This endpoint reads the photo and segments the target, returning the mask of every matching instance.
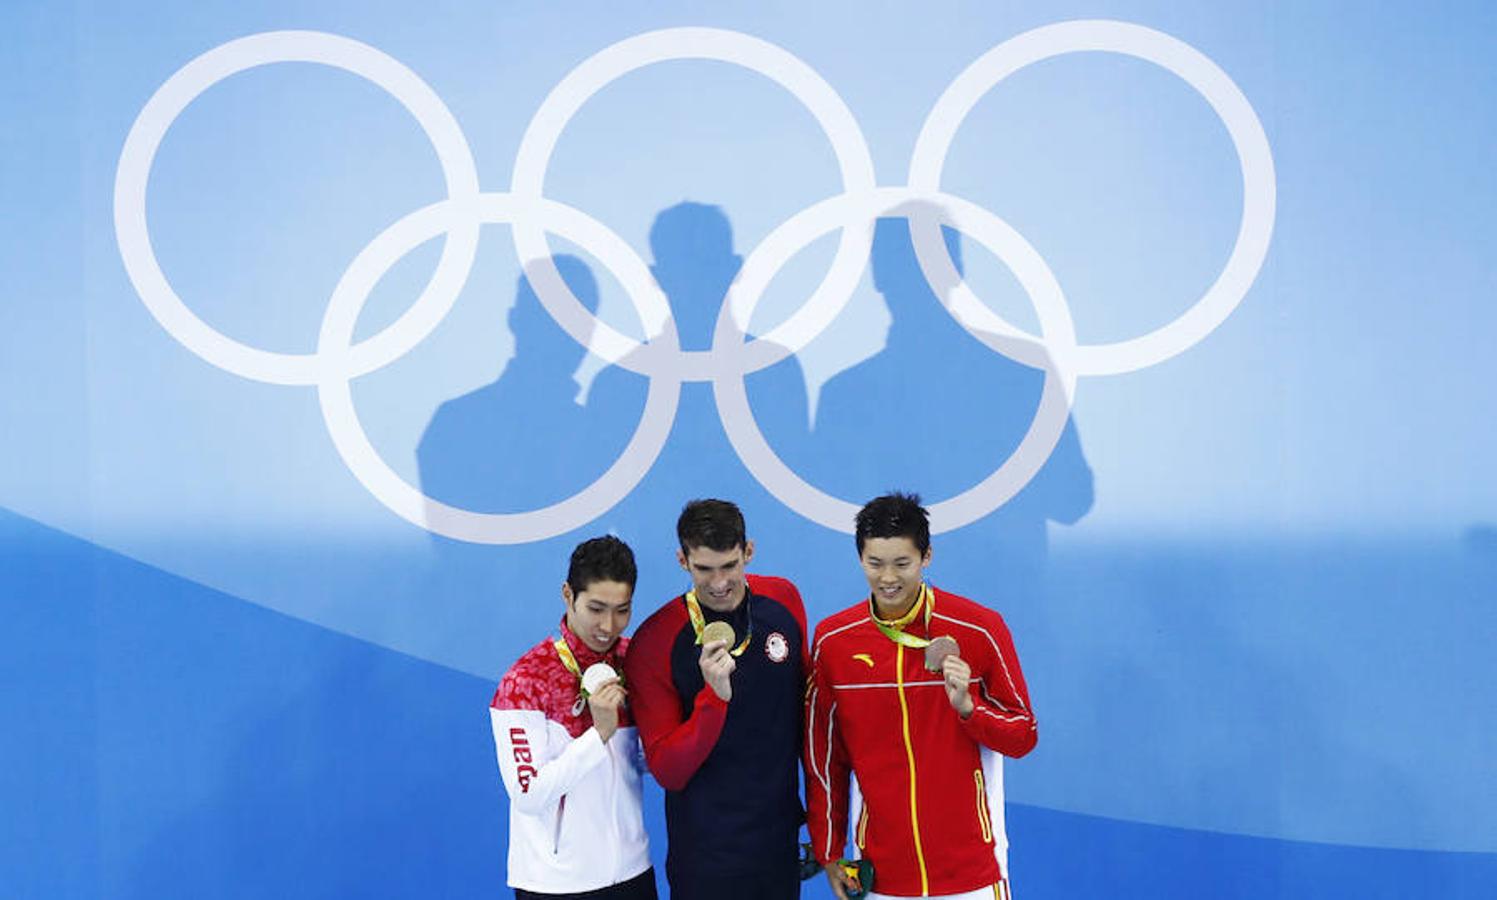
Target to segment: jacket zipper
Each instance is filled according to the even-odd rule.
[[[896,674],[897,691],[900,704],[902,731],[908,766],[910,815],[914,848],[921,878],[921,896],[929,894],[928,876],[923,853],[918,816],[916,786],[916,767],[910,730],[908,706],[905,695],[903,669],[904,645],[897,645]]]

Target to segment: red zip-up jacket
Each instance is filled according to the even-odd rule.
[[[854,775],[861,801],[854,837],[860,855],[873,861],[876,892],[902,896],[939,895],[969,891],[1006,881],[1006,841],[1003,824],[1001,754],[1018,758],[1037,744],[1037,724],[1008,630],[999,614],[962,597],[933,588],[934,602],[928,617],[922,605],[905,631],[920,638],[951,635],[972,670],[973,713],[963,721],[948,701],[941,674],[925,671],[923,652],[896,643],[876,627],[868,599],[823,621],[816,629],[807,702],[805,754],[808,824],[816,855],[824,865],[843,856],[849,816],[850,775]]]

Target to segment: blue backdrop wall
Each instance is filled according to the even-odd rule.
[[[0,894],[25,897],[503,896],[506,814],[485,708],[500,673],[558,622],[565,555],[580,538],[614,531],[640,556],[639,618],[682,588],[671,528],[682,501],[709,494],[738,500],[759,548],[752,568],[795,579],[815,620],[861,596],[849,511],[889,487],[921,491],[937,517],[932,581],[1000,609],[1011,625],[1041,723],[1038,750],[1006,768],[1017,897],[1497,897],[1497,617],[1496,216],[1497,71],[1491,5],[1119,2],[719,4],[9,2],[3,10],[0,109],[4,113],[0,528]],[[657,788],[649,821],[663,853]]]

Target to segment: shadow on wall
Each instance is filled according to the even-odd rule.
[[[591,355],[550,318],[528,276],[520,278],[509,320],[516,353],[495,382],[440,404],[424,432],[416,453],[422,491],[434,501],[479,512],[525,512],[563,501],[600,477],[619,456],[640,423],[649,379]],[[745,471],[723,430],[708,381],[683,383],[674,424],[665,445],[629,498],[570,537],[615,529],[634,546],[641,559],[671,560],[675,549],[671,525],[684,502],[703,495],[735,498],[747,508],[772,500]],[[660,212],[650,229],[651,270],[667,298],[683,350],[709,350],[719,310],[743,259],[735,253],[729,218],[716,206],[687,201]],[[491,590],[494,584],[512,581],[500,567],[501,549],[433,536],[435,579],[449,591]],[[804,379],[793,357],[766,375],[778,385],[773,415],[805,418]],[[574,256],[556,256],[555,265],[572,293],[593,313],[599,308],[599,288],[590,266]]]
[[[831,377],[820,387],[814,424],[804,367],[795,354],[745,378],[753,414],[769,445],[794,472],[824,492],[856,504],[892,489],[915,490],[932,503],[955,496],[986,478],[1010,457],[1034,419],[1045,375],[994,352],[956,323],[927,283],[915,257],[906,219],[878,220],[870,257],[873,282],[893,321],[879,352]],[[597,478],[617,459],[640,421],[648,379],[597,359],[559,328],[542,305],[529,277],[520,278],[509,319],[516,353],[495,382],[441,404],[425,430],[417,453],[422,491],[438,502],[481,512],[523,512],[563,501]],[[614,530],[635,546],[644,567],[673,557],[670,523],[685,501],[706,495],[733,498],[755,522],[788,515],[782,502],[748,472],[727,438],[709,382],[686,382],[666,445],[626,500],[577,534]],[[1093,505],[1093,480],[1074,422],[1068,419],[1058,444],[1037,476],[1003,507],[942,540],[942,558],[984,560],[983,569],[1004,572],[1001,595],[985,598],[1002,608],[1035,597],[1048,551],[1048,527],[1077,522]],[[727,215],[717,206],[687,201],[659,212],[650,228],[651,271],[666,295],[684,350],[708,350],[729,288],[742,264]],[[500,549],[434,537],[436,586],[469,594],[515,580],[499,566]],[[776,548],[777,535],[756,529],[762,549],[776,551],[774,567],[845,558],[845,537],[803,522],[796,539]],[[598,284],[586,262],[560,255],[554,260],[569,289],[592,311],[598,307]],[[851,564],[845,573],[804,575],[811,590],[829,598],[857,588]],[[950,230],[944,234],[951,257],[961,268],[961,240]],[[933,578],[957,571],[937,558]],[[834,328],[816,340],[841,340]]]
[[[893,489],[917,491],[929,504],[956,496],[985,479],[1010,457],[1034,421],[1045,373],[1006,358],[974,338],[946,310],[919,267],[906,218],[884,218],[875,224],[871,263],[873,282],[893,320],[883,347],[875,355],[831,377],[821,388],[814,423],[809,430],[784,415],[767,422],[764,429],[784,460],[806,480],[827,493],[857,504]],[[1077,522],[1093,507],[1094,485],[1074,421],[1068,418],[1058,443],[1037,475],[1011,500],[976,523],[940,539],[941,555],[972,554],[989,570],[1003,573],[1005,598],[1030,598],[1037,592],[1047,556],[1049,523],[1068,525]],[[948,252],[960,273],[963,269],[959,234],[943,229]],[[773,401],[773,393],[750,381],[756,410]],[[933,561],[932,578],[938,580],[942,569],[940,557]],[[939,210],[913,210],[912,215],[942,216]]]
[[[590,352],[555,323],[536,295],[529,276],[521,276],[507,321],[514,339],[514,355],[494,382],[440,404],[424,432],[417,451],[421,488],[428,497],[449,505],[481,512],[514,513],[545,507],[565,499],[604,473],[631,434],[643,399],[642,389],[632,405],[616,393],[606,403],[584,398],[576,374]],[[569,288],[591,313],[598,309],[599,291],[593,272],[580,258],[559,255],[552,260]]]

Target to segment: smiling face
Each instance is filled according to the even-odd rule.
[[[712,550],[706,547],[693,547],[686,551],[678,550],[678,561],[691,577],[697,600],[714,611],[729,612],[737,608],[746,594],[745,566],[753,556],[753,541],[748,541],[727,551]]]
[[[865,539],[860,555],[860,560],[880,617],[888,619],[902,616],[917,601],[924,576],[924,567],[929,564],[931,556],[929,547],[921,554],[914,540],[906,536],[872,537]]]
[[[628,625],[632,609],[632,587],[626,583],[609,580],[592,581],[580,592],[574,592],[569,584],[563,583],[562,594],[566,607],[566,627],[593,652],[604,653],[611,649]]]

